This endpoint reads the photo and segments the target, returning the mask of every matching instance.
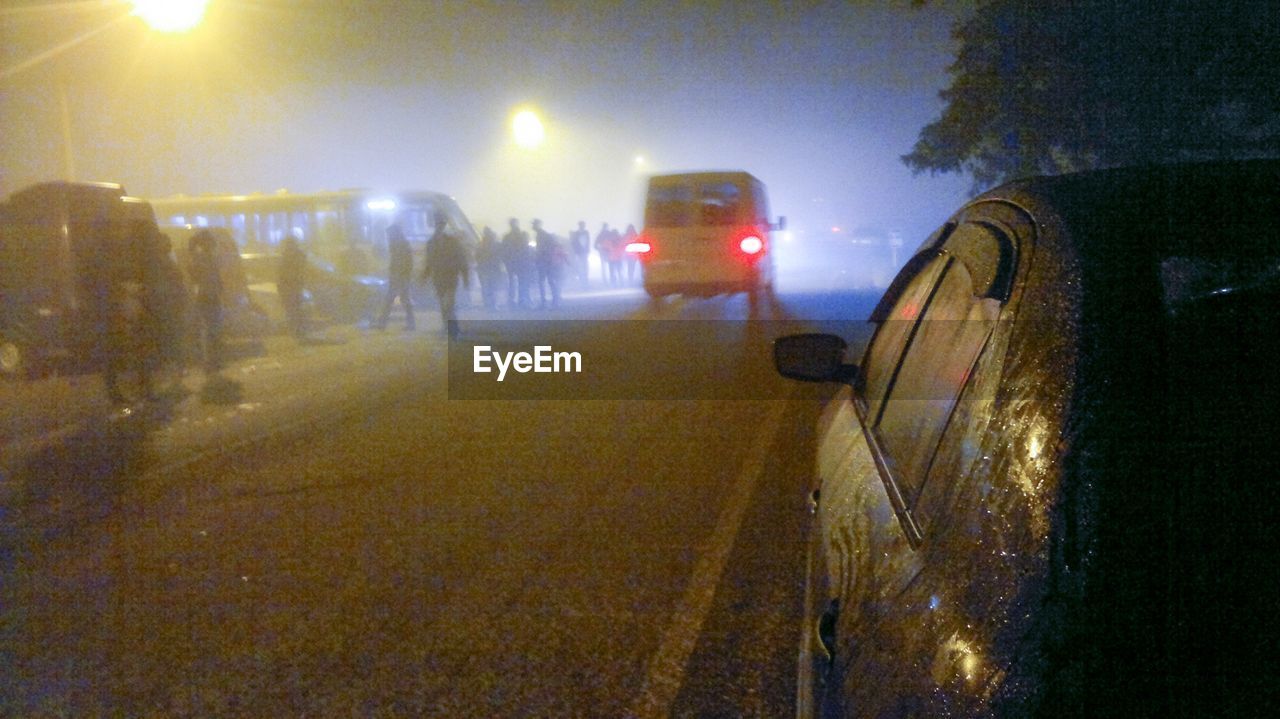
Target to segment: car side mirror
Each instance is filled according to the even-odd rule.
[[[843,361],[847,344],[840,336],[818,333],[805,333],[781,337],[774,341],[774,362],[776,370],[784,377],[809,382],[848,382],[856,378],[858,371],[857,365],[847,364]]]
[[[772,229],[779,231],[786,231],[786,216],[779,216],[777,222],[773,225]]]

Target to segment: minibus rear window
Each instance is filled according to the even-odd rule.
[[[646,210],[645,225],[652,227],[678,227],[690,224],[693,204],[693,188],[686,184],[676,184],[674,185],[654,185],[649,188]]]
[[[749,218],[744,219],[743,195],[739,186],[731,182],[708,181],[689,184],[655,185],[650,187],[646,210],[645,225],[651,227],[717,226],[740,225]]]

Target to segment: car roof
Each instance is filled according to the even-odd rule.
[[[703,171],[683,173],[674,173],[650,176],[650,184],[675,184],[690,181],[712,181],[759,182],[759,180],[749,173],[744,171],[735,171],[722,170],[718,171]]]
[[[980,196],[976,199],[1004,199],[1026,207],[1035,217],[1047,209],[1060,218],[1078,240],[1078,249],[1084,256],[1112,262],[1178,255],[1222,257],[1273,256],[1280,253],[1280,235],[1276,229],[1280,211],[1280,160],[1243,161],[1123,168],[1032,179],[1014,182]]]
[[[946,243],[957,223],[983,218],[983,207],[1001,203],[1018,207],[1034,222],[1034,238],[1028,238],[1035,249],[1027,254],[1040,281],[1023,280],[1036,288],[1038,302],[1063,302],[1069,293],[1091,304],[1135,317],[1159,311],[1167,293],[1160,276],[1167,261],[1184,258],[1203,265],[1233,265],[1236,269],[1251,268],[1255,278],[1280,274],[1280,159],[1124,168],[1027,179],[1005,184],[973,198],[919,249],[908,263],[920,266]],[[1104,311],[1085,319],[1096,326],[1110,320]],[[896,280],[880,304],[889,301],[900,281]],[[1062,307],[1075,306],[1071,313],[1085,312],[1073,301]],[[877,322],[882,313],[877,310],[870,319]]]
[[[1225,293],[1240,293],[1239,301],[1274,298],[1280,270],[1280,161],[1269,160],[1120,169],[1023,180],[997,187],[966,204],[908,262],[921,268],[948,242],[958,222],[983,221],[1000,213],[985,209],[994,205],[1017,206],[1031,221],[1021,232],[1016,284],[1013,341],[1026,354],[1011,369],[1006,381],[1034,386],[1058,386],[1051,378],[1079,376],[1076,388],[1108,396],[1105,401],[1150,403],[1154,394],[1116,378],[1162,360],[1162,353],[1179,353],[1192,335],[1167,336],[1166,329],[1179,313],[1206,319]],[[1169,301],[1168,265],[1185,258],[1213,266],[1241,266],[1253,272],[1248,281],[1210,285],[1210,291],[1190,294],[1182,304]],[[871,316],[871,322],[883,321],[897,294],[906,286],[906,275],[899,275]]]

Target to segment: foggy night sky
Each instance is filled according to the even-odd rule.
[[[505,217],[543,218],[553,231],[566,232],[576,220],[639,225],[643,174],[698,169],[747,169],[767,183],[774,215],[783,214],[800,233],[866,226],[900,230],[911,248],[965,199],[970,180],[957,175],[913,177],[897,158],[910,150],[920,128],[938,115],[953,49],[949,28],[970,3],[940,2],[914,9],[909,2],[779,3],[471,3],[214,0],[202,25],[187,35],[158,35],[133,16],[118,20],[89,40],[0,81],[0,194],[65,175],[60,83],[64,90],[77,179],[115,181],[137,196],[353,188],[438,190],[454,195],[475,224],[505,225]],[[101,0],[29,3],[0,0],[0,69],[7,69],[128,12],[127,4]],[[517,106],[536,107],[547,127],[548,143],[532,152],[515,148],[508,126]]]

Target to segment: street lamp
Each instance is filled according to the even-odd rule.
[[[191,30],[202,21],[209,0],[133,0],[133,14],[141,18],[153,30],[169,33],[179,33]]]
[[[97,26],[7,68],[0,68],[0,83],[10,78],[70,50],[91,38],[104,32],[133,15],[138,17],[156,32],[184,32],[192,29],[201,22],[208,4],[208,0],[131,0],[132,11],[115,16],[107,22]],[[61,78],[56,84],[60,109],[64,156],[64,170],[67,180],[74,180],[76,175],[74,156],[71,138],[71,119],[65,83]]]
[[[512,131],[516,144],[524,149],[532,150],[540,146],[545,138],[545,132],[541,121],[536,113],[528,108],[517,112],[514,116],[512,122]]]

